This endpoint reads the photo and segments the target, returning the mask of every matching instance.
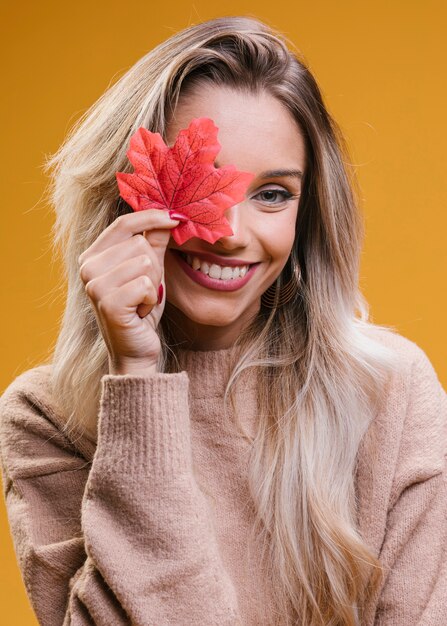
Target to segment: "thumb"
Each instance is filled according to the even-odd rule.
[[[166,250],[171,234],[171,229],[154,229],[149,231],[144,231],[143,235],[144,235],[147,240],[150,244],[158,260],[162,274],[164,270],[164,261]]]

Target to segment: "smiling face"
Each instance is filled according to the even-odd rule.
[[[225,214],[233,232],[211,244],[199,238],[191,238],[179,247],[171,236],[165,256],[166,310],[189,340],[193,349],[219,349],[231,346],[240,331],[259,310],[261,295],[276,279],[285,265],[293,245],[298,207],[306,161],[304,139],[295,121],[284,105],[266,92],[255,94],[243,93],[228,87],[204,85],[182,95],[167,129],[166,141],[172,147],[179,131],[187,127],[193,118],[210,117],[218,128],[218,140],[221,146],[215,163],[216,167],[234,164],[237,169],[253,173],[255,177],[246,192],[245,199],[227,210]],[[234,266],[240,267],[254,264],[245,276],[238,278]],[[186,262],[177,251],[189,254],[190,258]],[[217,266],[234,268],[224,270],[222,276]],[[215,255],[206,260],[208,254]]]

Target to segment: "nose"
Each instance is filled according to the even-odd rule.
[[[226,235],[218,239],[216,243],[222,248],[228,250],[233,250],[247,247],[250,241],[250,227],[248,221],[248,213],[245,209],[244,202],[240,202],[226,210],[224,214],[233,232],[233,235]]]

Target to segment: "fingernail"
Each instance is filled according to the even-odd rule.
[[[160,285],[158,289],[158,304],[161,304],[163,297],[163,291],[164,293],[163,285],[161,282]]]
[[[177,219],[181,221],[186,221],[190,218],[188,216],[182,213],[174,211],[169,211],[169,214],[172,219]]]

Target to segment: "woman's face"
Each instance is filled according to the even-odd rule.
[[[233,164],[237,169],[253,173],[255,177],[247,190],[244,200],[228,209],[225,214],[233,232],[211,244],[199,238],[191,238],[179,247],[171,236],[165,256],[166,310],[190,340],[192,349],[219,349],[231,346],[240,331],[259,310],[261,295],[276,279],[287,262],[293,244],[299,199],[305,165],[305,148],[302,134],[291,115],[279,101],[265,92],[258,95],[242,93],[230,88],[206,85],[197,88],[190,94],[181,97],[167,129],[167,143],[172,147],[179,131],[187,127],[193,118],[210,117],[218,128],[218,140],[221,146],[215,162],[216,167]],[[237,278],[219,279],[219,267],[211,268],[212,280],[204,273],[213,263],[226,269],[223,275],[236,274],[234,264],[228,262],[236,259],[239,267],[256,264],[242,280]],[[193,267],[186,267],[177,250],[189,254]],[[216,255],[210,260],[206,260],[206,254]]]

